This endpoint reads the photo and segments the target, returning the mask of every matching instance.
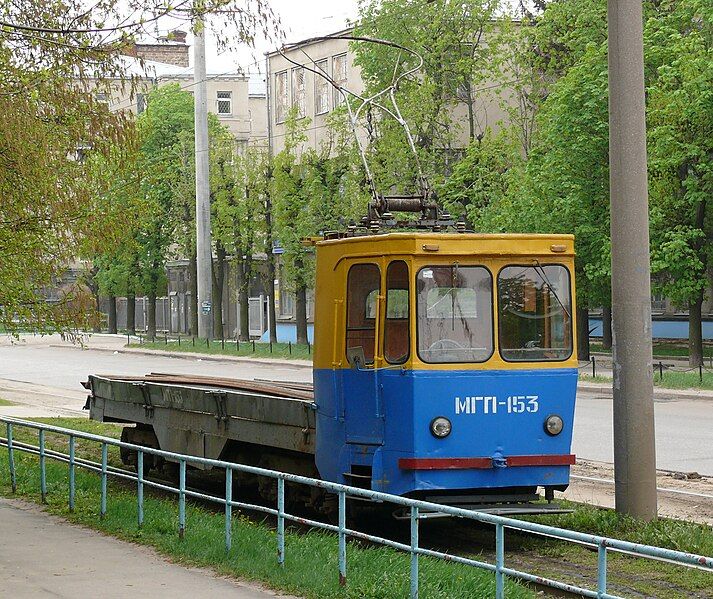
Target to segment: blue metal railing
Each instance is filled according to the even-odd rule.
[[[617,599],[615,595],[607,594],[607,551],[623,552],[637,557],[664,560],[688,567],[695,567],[713,572],[713,558],[694,554],[630,542],[454,507],[441,505],[256,467],[175,453],[126,443],[110,438],[35,422],[0,417],[0,421],[6,424],[6,438],[0,440],[7,448],[9,471],[13,493],[17,488],[15,453],[19,451],[39,456],[42,500],[46,500],[46,459],[51,459],[69,464],[69,509],[74,510],[75,486],[75,469],[79,467],[101,474],[101,518],[107,514],[108,476],[137,481],[138,525],[142,526],[144,518],[144,490],[146,486],[178,494],[179,508],[179,537],[183,538],[186,528],[186,498],[191,497],[224,504],[225,510],[225,545],[228,552],[232,545],[232,511],[233,507],[252,510],[272,515],[277,519],[277,557],[279,566],[285,564],[285,522],[289,520],[337,533],[338,539],[339,584],[346,584],[347,568],[346,538],[350,537],[384,545],[410,554],[410,597],[418,598],[418,559],[420,555],[438,558],[487,570],[495,574],[497,599],[505,598],[505,577],[509,577],[598,599]],[[588,589],[505,567],[505,528],[596,547],[598,552],[597,590]],[[419,514],[424,512],[438,513],[494,525],[496,545],[495,564],[424,548],[419,545]],[[410,545],[346,528],[346,500],[347,496],[398,505],[410,509]],[[328,524],[290,514],[285,510],[285,482],[321,488],[338,496],[338,525]],[[277,480],[277,507],[273,508],[232,500],[232,482],[234,470],[271,478]],[[188,464],[198,464],[226,470],[225,498],[206,494],[186,488],[186,469]],[[145,455],[156,456],[179,463],[179,483],[177,488],[145,478],[143,464]],[[137,452],[137,474],[108,466],[108,446],[113,446]],[[75,445],[77,438],[101,444],[102,464],[75,457]],[[45,441],[45,432],[63,435],[69,438],[69,454],[48,450]],[[13,438],[14,426],[38,430],[38,447],[17,442]]]

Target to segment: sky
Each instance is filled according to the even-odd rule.
[[[286,41],[288,43],[314,36],[331,33],[343,29],[349,19],[354,20],[358,13],[356,0],[271,0],[270,3],[274,12],[279,16]],[[208,29],[206,39],[206,51],[207,69],[209,73],[217,73],[232,74],[241,68],[250,73],[262,72],[264,68],[264,52],[275,49],[275,42],[262,39],[256,40],[256,48],[241,47],[237,52],[219,52],[214,34]],[[167,19],[159,22],[159,34],[163,35],[177,25]],[[178,27],[184,30],[188,29],[187,23],[179,23]],[[192,36],[189,32],[187,43],[192,46]],[[192,51],[190,56],[192,64]]]

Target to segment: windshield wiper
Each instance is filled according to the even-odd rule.
[[[563,303],[558,295],[550,283],[548,278],[544,269],[538,260],[534,260],[535,267],[539,275],[547,287],[550,292],[555,298],[567,316],[571,319],[572,317],[570,312]]]

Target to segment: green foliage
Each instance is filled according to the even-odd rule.
[[[444,207],[457,216],[465,215],[468,221],[478,230],[498,227],[483,220],[492,205],[502,209],[514,172],[522,168],[522,158],[515,143],[506,135],[495,136],[489,133],[482,139],[472,142],[461,160],[453,167],[453,171],[438,191],[438,196]]]
[[[659,288],[681,306],[701,299],[706,283],[706,270],[712,263],[713,249],[713,136],[713,7],[709,1],[685,0],[680,2],[665,2],[661,4],[657,18],[648,20],[645,32],[647,47],[651,48],[648,69],[653,80],[648,89],[648,136],[652,213],[652,266],[659,274]]]
[[[309,249],[302,244],[302,240],[308,237],[322,234],[326,231],[343,228],[349,221],[366,212],[367,199],[363,190],[361,168],[356,158],[353,142],[341,124],[335,121],[329,134],[318,150],[303,146],[306,139],[304,132],[309,125],[309,119],[298,119],[294,110],[288,115],[286,123],[287,132],[284,149],[274,157],[271,187],[275,217],[275,236],[285,250],[283,263],[288,281],[296,287],[310,285],[313,275],[313,261],[309,258]]]
[[[84,72],[77,59],[96,60],[98,54],[92,49],[67,48],[40,36],[30,37],[13,34],[4,28],[0,35],[0,173],[0,326],[11,332],[24,329],[61,330],[86,325],[85,316],[90,299],[81,287],[68,283],[57,290],[56,302],[47,303],[42,290],[56,284],[69,263],[101,242],[107,247],[115,245],[124,235],[118,223],[122,217],[120,211],[102,199],[108,183],[90,164],[97,157],[110,158],[116,166],[129,160],[133,145],[133,129],[122,115],[112,114],[75,80]],[[5,20],[59,19],[71,5],[50,1],[40,8],[25,4],[21,17],[11,3],[0,4],[0,14]],[[113,70],[114,62],[108,58],[95,68],[102,76]],[[74,38],[78,44],[87,37],[79,34]]]

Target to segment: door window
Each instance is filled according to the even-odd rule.
[[[349,357],[356,351],[362,351],[366,365],[373,363],[376,332],[376,311],[378,307],[377,298],[380,287],[380,271],[378,266],[374,264],[356,264],[349,269],[347,287],[347,314],[346,341],[347,357],[352,364],[354,361]]]
[[[409,277],[408,267],[404,261],[394,261],[389,264],[386,274],[386,306],[384,326],[384,356],[387,362],[394,364],[404,363],[409,357],[410,347]]]

